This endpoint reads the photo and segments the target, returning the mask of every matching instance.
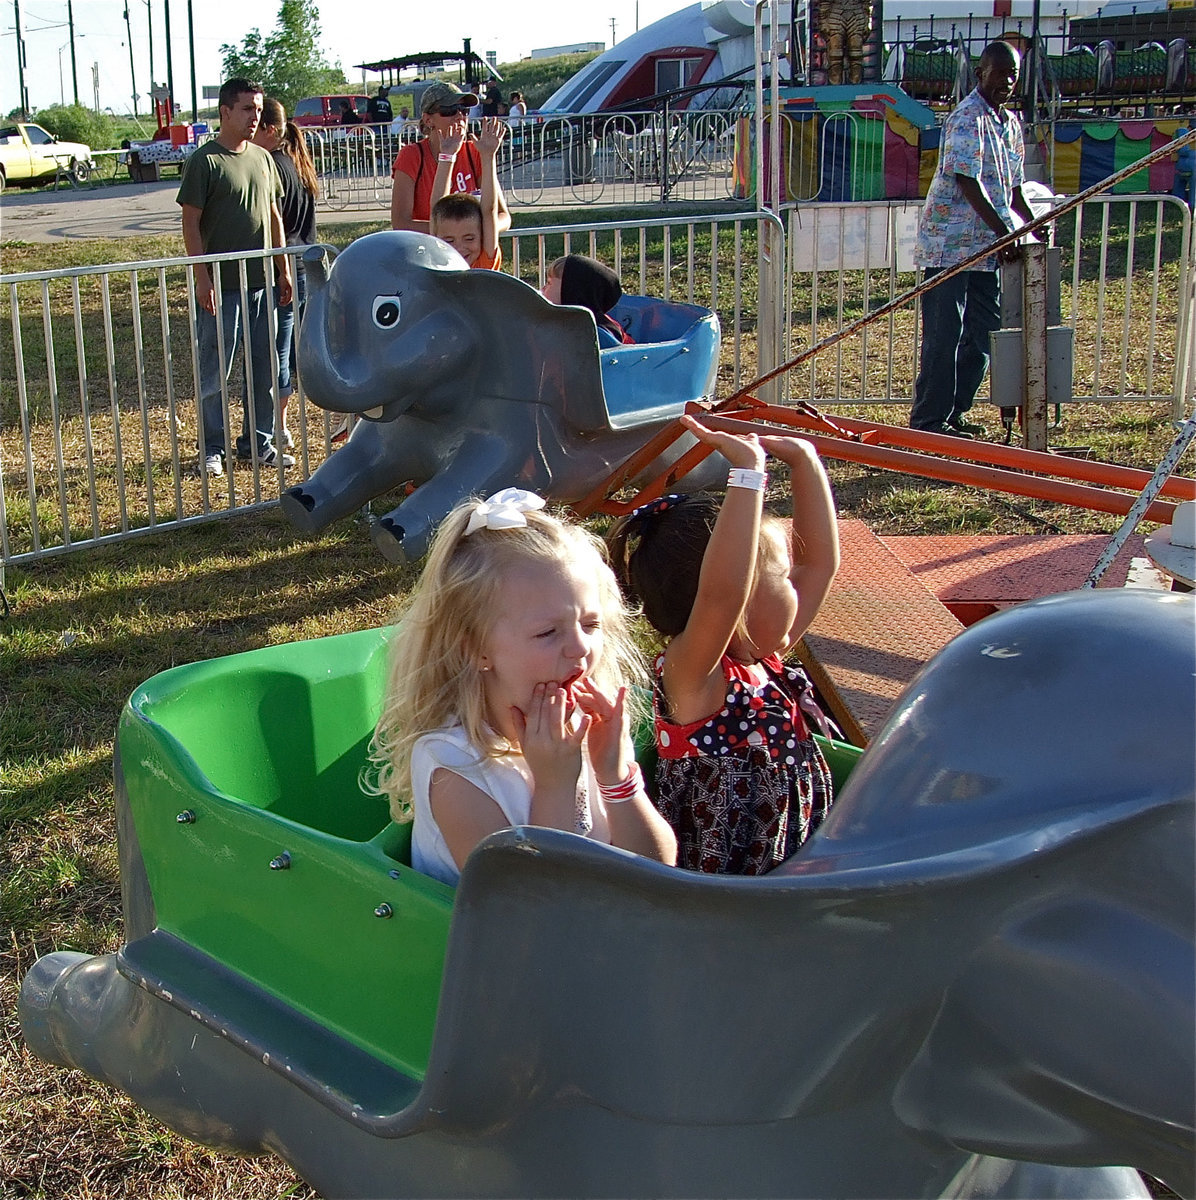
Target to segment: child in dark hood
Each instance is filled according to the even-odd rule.
[[[633,342],[621,325],[608,314],[622,295],[622,287],[615,272],[593,258],[579,254],[570,254],[551,263],[542,295],[552,303],[584,307],[592,311],[599,333],[599,346],[607,346]]]

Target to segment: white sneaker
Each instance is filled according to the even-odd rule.
[[[223,457],[218,453],[206,455],[204,459],[203,466],[203,470],[206,475],[216,477],[222,476],[224,472]]]
[[[284,467],[292,467],[295,463],[294,456],[284,451],[280,452],[275,446],[269,446],[259,457],[259,463],[264,467],[277,467],[279,460]]]

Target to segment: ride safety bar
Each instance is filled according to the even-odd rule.
[[[1103,463],[843,417],[831,421],[808,404],[794,408],[765,404],[750,396],[737,408],[718,407],[717,411],[692,403],[686,409],[710,428],[737,433],[773,434],[785,429],[798,429],[822,455],[897,472],[1124,516],[1129,512],[1137,496],[1110,489],[1125,488],[1140,492],[1152,479],[1148,471]],[[647,470],[656,458],[688,432],[679,420],[670,423],[594,490],[572,507],[580,517],[597,511],[620,516],[663,493],[713,451],[699,442],[685,451],[670,466],[655,475],[626,502],[609,498]],[[1172,476],[1159,491],[1177,501],[1196,499],[1196,480]],[[1175,505],[1156,499],[1142,514],[1144,519],[1170,525]]]

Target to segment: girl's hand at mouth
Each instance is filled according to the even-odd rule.
[[[567,798],[572,805],[582,764],[582,747],[591,724],[591,718],[583,712],[575,723],[572,719],[573,710],[568,701],[565,689],[553,684],[536,684],[528,713],[516,707],[511,708],[512,721],[518,734],[520,747],[534,780],[534,793],[538,800],[543,792]]]
[[[609,786],[626,779],[635,760],[626,702],[626,687],[621,687],[613,698],[596,687],[588,677],[578,678],[573,687],[574,697],[589,727],[587,742],[591,762],[599,784]]]

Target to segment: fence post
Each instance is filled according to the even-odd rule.
[[[1182,420],[1186,411],[1190,411],[1194,393],[1193,378],[1196,361],[1196,225],[1192,223],[1191,212],[1182,200],[1180,206],[1183,217],[1182,251],[1180,261],[1180,280],[1178,289],[1179,307],[1178,334],[1176,352],[1175,393],[1172,400],[1171,416],[1174,421]]]
[[[660,200],[662,205],[668,202],[670,189],[669,174],[670,137],[669,118],[669,105],[667,95],[663,102],[661,110],[661,126],[659,168]]]
[[[757,345],[758,374],[763,375],[773,370],[782,360],[781,345],[786,277],[785,242],[782,223],[775,214],[758,219],[758,277],[759,281]],[[781,385],[784,377],[764,383],[759,390],[759,398],[769,404],[780,403],[782,395],[788,390]]]
[[[1025,449],[1045,451],[1047,447],[1047,246],[1034,240],[1023,248],[1023,269],[1022,340],[1025,376],[1023,437]]]

